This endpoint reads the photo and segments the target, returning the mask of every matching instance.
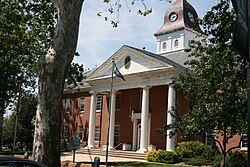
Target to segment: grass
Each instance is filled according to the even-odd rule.
[[[185,166],[175,165],[169,164],[157,163],[153,163],[137,162],[110,162],[109,164],[110,166],[121,167],[183,167]]]

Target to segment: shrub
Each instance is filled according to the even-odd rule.
[[[150,162],[156,162],[156,159],[155,159],[157,152],[155,149],[151,149],[153,150],[147,152],[146,157],[145,159]]]
[[[217,149],[207,148],[205,148],[205,149],[202,154],[202,157],[208,160],[212,160],[211,161],[215,160],[215,157],[221,154],[220,153]]]
[[[178,158],[178,155],[174,152],[170,151],[158,150],[155,157],[156,162],[169,163],[176,163]]]
[[[60,148],[61,152],[65,152],[69,151],[68,146],[68,144],[66,140],[64,139],[63,138],[60,142]]]
[[[213,163],[209,160],[208,160],[201,156],[195,156],[197,157],[193,157],[186,159],[185,163],[189,165],[198,166],[206,165],[210,165]]]
[[[228,159],[226,159],[226,166],[229,167],[247,167],[247,158],[246,154],[242,152],[237,152],[237,151],[233,153],[230,153]]]
[[[189,142],[183,142],[178,144],[178,146],[173,150],[177,153],[181,159],[184,158],[188,158],[200,155],[204,152],[205,148],[205,146],[202,142],[196,141],[191,141]]]

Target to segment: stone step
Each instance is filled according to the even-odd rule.
[[[139,153],[132,151],[115,150],[110,150],[108,153],[109,156],[124,158],[141,159],[145,159],[146,155],[146,153]],[[106,150],[100,149],[81,149],[76,151],[78,152],[76,153],[89,154],[94,155],[105,156],[106,154]]]

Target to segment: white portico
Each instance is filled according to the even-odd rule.
[[[112,62],[113,59],[126,81],[116,77],[114,77],[113,90],[111,94],[110,120],[109,143],[109,149],[115,148],[114,141],[115,127],[116,123],[119,124],[116,120],[115,104],[116,104],[116,92],[135,89],[139,89],[141,93],[140,98],[140,109],[136,112],[131,109],[132,108],[127,109],[130,116],[128,116],[132,122],[132,126],[128,126],[127,132],[132,131],[132,134],[130,138],[130,142],[132,146],[132,150],[140,152],[147,152],[149,144],[152,144],[150,138],[151,126],[152,122],[151,117],[154,117],[150,111],[155,109],[151,107],[150,102],[151,88],[159,86],[165,86],[170,88],[163,94],[172,100],[167,101],[165,106],[159,106],[166,111],[174,106],[175,94],[172,87],[168,86],[171,82],[171,78],[186,69],[185,68],[164,57],[159,56],[155,54],[128,46],[123,46],[111,57],[88,77],[87,81],[91,86],[91,104],[89,122],[88,148],[94,148],[94,138],[95,130],[94,132],[96,109],[96,94],[109,94],[110,90]],[[175,138],[170,139],[166,139],[166,148],[174,148],[175,144]],[[165,124],[173,122],[173,118],[166,113],[167,116]],[[128,103],[129,99],[122,99],[124,103]],[[130,97],[130,101],[137,100]]]

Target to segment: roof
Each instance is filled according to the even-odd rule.
[[[132,46],[124,45],[125,46],[136,50],[146,55],[156,59],[163,62],[168,64],[174,67],[177,67],[181,69],[186,69],[183,65],[179,64],[172,60],[168,58],[154,53],[144,50],[133,47]],[[175,53],[176,54],[179,52]]]
[[[168,9],[164,17],[164,21],[163,26],[153,35],[157,36],[169,33],[180,30],[185,29],[192,29],[198,31],[196,32],[201,32],[201,30],[198,24],[194,20],[198,17],[197,13],[193,7],[185,0],[176,0]],[[175,15],[174,16],[174,17],[171,16]]]

